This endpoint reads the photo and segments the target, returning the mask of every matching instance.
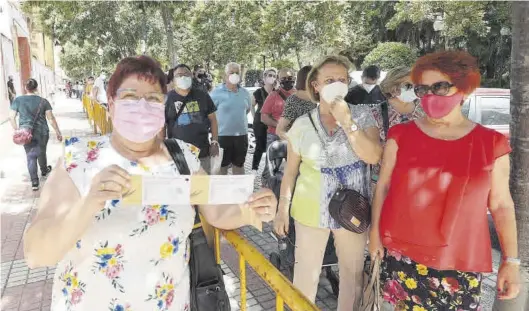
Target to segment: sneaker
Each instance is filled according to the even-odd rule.
[[[38,191],[39,189],[39,183],[32,183],[32,190],[34,191]]]
[[[50,165],[48,166],[47,166],[46,170],[41,173],[42,177],[46,177],[51,172],[52,168],[52,166]]]

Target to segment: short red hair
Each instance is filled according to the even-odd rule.
[[[143,55],[141,56],[123,58],[118,64],[109,81],[107,89],[108,98],[114,98],[116,95],[118,90],[125,79],[132,75],[136,75],[140,78],[154,84],[158,83],[165,95],[167,92],[166,77],[158,62],[152,58]]]
[[[418,59],[412,69],[411,74],[411,78],[414,84],[421,84],[422,76],[423,72],[431,70],[441,72],[449,77],[452,83],[457,89],[466,94],[470,94],[477,88],[480,86],[481,76],[476,58],[464,51],[444,51],[428,54],[423,56]]]

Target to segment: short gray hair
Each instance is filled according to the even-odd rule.
[[[241,65],[235,62],[231,62],[227,64],[225,68],[225,73],[227,74],[229,72],[230,68],[235,67],[237,67],[240,73],[241,69]]]

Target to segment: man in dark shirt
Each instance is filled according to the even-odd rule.
[[[362,74],[362,84],[357,85],[350,89],[348,93],[345,98],[346,102],[355,105],[363,104],[372,105],[376,105],[386,100],[380,88],[377,84],[380,77],[380,69],[376,66],[372,65],[365,68]]]
[[[210,78],[203,67],[199,65],[194,66],[193,79],[193,87],[198,88],[206,92],[207,92],[211,91],[212,83],[211,79]]]
[[[174,90],[170,91],[167,96],[165,111],[168,137],[180,139],[197,147],[200,149],[199,158],[203,167],[206,172],[210,173],[210,156],[217,156],[219,151],[218,138],[218,129],[216,115],[215,116],[216,108],[211,98],[207,92],[193,86],[192,74],[190,69],[187,65],[181,64],[174,67],[174,78],[173,80]],[[211,128],[212,137],[211,142],[209,140],[209,128]]]
[[[16,96],[16,93],[13,82],[13,77],[9,75],[7,84],[8,94],[10,104],[11,106]]]

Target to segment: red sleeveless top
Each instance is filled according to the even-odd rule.
[[[473,272],[492,272],[491,245],[487,214],[489,192],[491,188],[491,174],[495,160],[511,151],[507,138],[500,133],[477,124],[472,131],[462,138],[450,141],[433,138],[424,133],[413,121],[393,126],[389,131],[388,138],[396,141],[398,148],[396,163],[393,171],[389,190],[382,209],[380,224],[380,232],[383,244],[386,248],[397,251],[419,263],[438,270],[455,270]]]

